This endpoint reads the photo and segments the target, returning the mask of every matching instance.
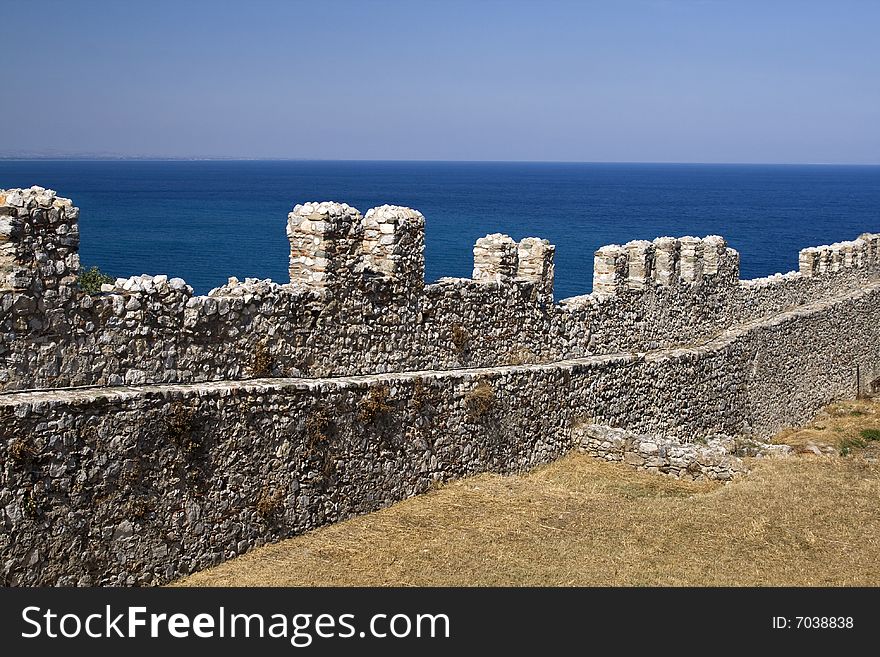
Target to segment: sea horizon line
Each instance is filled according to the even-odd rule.
[[[357,158],[258,157],[225,156],[205,157],[192,156],[112,155],[8,155],[0,154],[0,162],[119,162],[123,161],[140,162],[309,162],[382,163],[443,164],[548,164],[571,165],[604,165],[687,166],[747,166],[812,167],[820,166],[837,167],[879,167],[880,163],[844,162],[783,162],[711,161],[643,160],[516,160],[482,159],[403,159]]]

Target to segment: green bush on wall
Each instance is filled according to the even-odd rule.
[[[95,265],[88,269],[81,267],[78,278],[78,285],[81,290],[88,294],[96,294],[100,293],[102,284],[109,284],[113,283],[115,279],[111,276],[103,272]]]

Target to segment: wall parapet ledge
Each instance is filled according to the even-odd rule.
[[[473,278],[445,278],[424,286],[424,216],[411,208],[389,205],[373,208],[364,215],[348,204],[327,202],[296,205],[287,217],[291,282],[233,278],[201,297],[181,279],[145,275],[119,279],[103,287],[103,295],[92,295],[75,285],[78,262],[78,209],[51,191],[37,187],[0,193],[0,270],[7,288],[0,293],[0,390],[78,386],[232,380],[288,375],[351,376],[380,372],[521,363],[543,363],[577,357],[623,352],[639,353],[686,344],[698,344],[721,331],[864,287],[880,279],[880,234],[865,233],[853,241],[806,249],[799,256],[799,272],[740,282],[738,253],[719,236],[642,239],[598,249],[593,266],[594,292],[553,302],[555,247],[546,240],[530,236],[517,242],[499,232],[479,239],[475,245]]]
[[[193,289],[182,278],[173,278],[169,279],[167,275],[143,275],[126,278],[117,278],[113,284],[101,284],[101,292],[112,294],[153,294],[162,295],[174,292],[189,296],[193,296]]]

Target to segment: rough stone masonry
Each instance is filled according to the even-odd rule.
[[[198,297],[184,281],[159,275],[120,279],[91,296],[77,286],[79,210],[49,189],[0,190],[0,577],[6,585],[156,585],[243,553],[255,546],[390,504],[442,481],[484,471],[519,472],[576,448],[675,476],[727,478],[740,467],[729,452],[806,419],[826,402],[880,387],[880,235],[866,233],[853,241],[801,250],[798,271],[755,280],[739,281],[739,256],[720,236],[669,238],[606,246],[595,252],[592,294],[553,301],[554,247],[542,239],[487,235],[475,244],[473,278],[424,282],[424,216],[406,207],[384,206],[362,213],[348,205],[328,202],[297,205],[288,217],[290,283],[237,279]]]

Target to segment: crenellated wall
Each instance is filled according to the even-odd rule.
[[[0,527],[0,580],[7,585],[158,584],[227,559],[264,543],[390,504],[449,479],[483,471],[519,472],[580,446],[600,454],[605,435],[639,434],[642,466],[684,478],[695,474],[678,462],[697,450],[680,447],[699,437],[728,445],[730,437],[766,438],[783,427],[802,422],[826,402],[868,391],[880,380],[880,234],[800,252],[799,272],[740,282],[738,254],[718,236],[655,239],[601,247],[594,258],[594,293],[553,302],[554,247],[542,239],[487,235],[475,244],[473,277],[424,284],[424,216],[407,208],[383,206],[365,213],[336,202],[297,205],[288,217],[290,283],[233,279],[205,296],[195,296],[186,282],[160,275],[119,279],[94,296],[76,288],[78,209],[47,189],[0,191]],[[698,476],[729,474],[723,462],[703,463],[715,453],[700,456]],[[612,427],[597,439],[584,439],[585,427]]]
[[[645,351],[700,344],[733,326],[854,289],[876,279],[880,270],[880,236],[867,234],[855,241],[802,251],[799,272],[750,281],[739,281],[739,255],[718,236],[670,238],[601,247],[595,254],[593,293],[553,302],[554,247],[544,240],[529,237],[518,243],[500,233],[480,238],[474,248],[474,271],[471,279],[446,278],[424,285],[424,216],[407,208],[385,205],[362,214],[348,205],[328,202],[297,205],[287,219],[290,246],[290,283],[235,279],[203,296],[195,296],[183,280],[148,276],[120,279],[95,296],[82,293],[74,284],[78,261],[78,209],[48,189],[0,190],[0,269],[6,282],[0,293],[0,390],[153,383],[180,383],[276,376],[330,376],[543,362],[628,351]]]

